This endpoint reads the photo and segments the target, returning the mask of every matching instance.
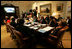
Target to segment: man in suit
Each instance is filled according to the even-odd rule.
[[[38,17],[37,16],[37,12],[34,8],[34,16]]]
[[[70,24],[71,22],[71,20],[69,16],[67,18],[67,23]]]
[[[19,22],[17,26],[16,25],[16,30],[20,32],[21,32],[22,35],[24,35],[23,39],[24,38],[28,38],[26,41],[25,39],[26,45],[25,45],[28,49],[28,47],[31,48],[35,45],[35,43],[34,45],[35,41],[33,41],[34,37],[32,33],[34,33],[34,31],[29,29],[28,27],[24,26],[24,20],[23,19],[19,19]]]
[[[12,22],[9,24],[12,25],[14,27],[18,26],[17,25],[15,22],[15,19],[13,18],[12,17]]]
[[[19,19],[18,25],[16,26],[16,30],[20,32],[26,36],[28,35],[28,27],[24,26],[24,20],[23,19]]]
[[[60,14],[58,17],[58,21],[61,21],[59,20],[63,19]]]
[[[69,16],[67,18],[67,23],[71,31],[71,20]]]

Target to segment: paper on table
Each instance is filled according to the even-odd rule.
[[[34,26],[33,26],[29,28],[34,28]]]
[[[36,28],[32,28],[34,29],[38,29],[38,27],[34,27]]]
[[[38,29],[38,27],[33,26],[29,28],[35,29]]]
[[[29,25],[25,24],[25,26],[31,26],[31,24],[27,24]]]
[[[48,31],[54,28],[55,27],[51,27],[47,26],[49,27],[43,28],[43,30]]]
[[[37,30],[42,33],[46,33],[45,32],[50,30],[54,28],[55,27],[49,27],[49,26],[42,29]]]
[[[42,33],[45,33],[46,31],[42,29],[37,30]]]
[[[41,24],[42,26],[46,26],[46,24]]]

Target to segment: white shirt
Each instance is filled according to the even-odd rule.
[[[70,19],[67,19],[67,24],[69,20]]]
[[[15,19],[15,23],[17,23],[17,20],[19,19]]]

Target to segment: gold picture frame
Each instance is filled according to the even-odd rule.
[[[46,5],[41,5],[40,8],[40,14],[43,15],[41,14],[45,15],[50,14],[51,16],[51,4],[44,4]]]
[[[63,4],[61,3],[59,4],[57,4],[56,11],[58,12],[62,12],[63,10]]]

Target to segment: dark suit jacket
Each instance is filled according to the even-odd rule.
[[[12,22],[9,24],[16,28],[17,24],[14,22]]]
[[[39,21],[43,24],[47,24],[46,23],[45,19],[41,19],[41,21]]]
[[[17,31],[21,32],[24,36],[25,37],[29,37],[31,32],[31,31],[28,27],[21,25],[17,25],[16,28]]]
[[[71,19],[69,19],[68,23],[70,26],[71,23]]]

